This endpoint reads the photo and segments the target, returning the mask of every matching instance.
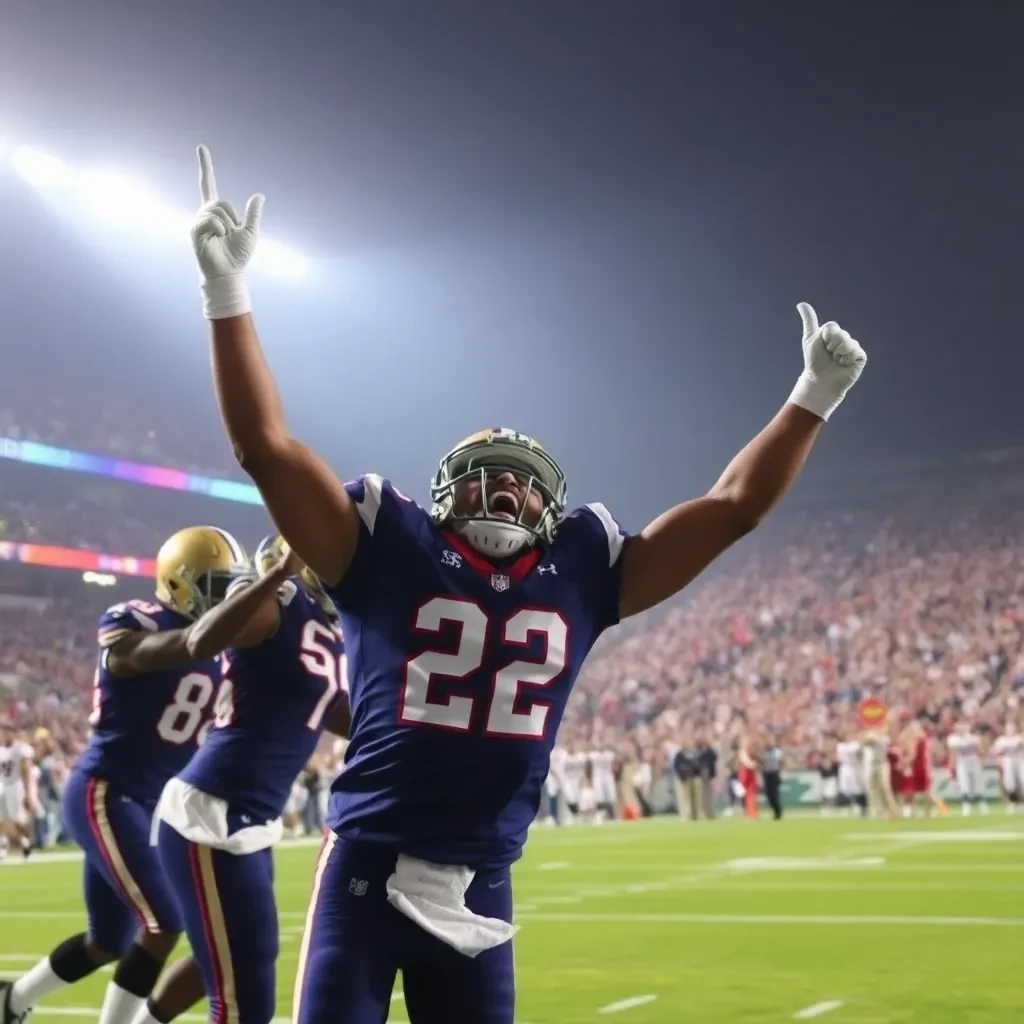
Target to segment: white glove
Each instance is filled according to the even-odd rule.
[[[805,367],[790,396],[789,402],[808,410],[826,421],[843,400],[846,394],[859,378],[868,358],[862,346],[833,320],[819,326],[816,312],[807,302],[801,302],[797,306],[803,325],[802,343]]]
[[[209,151],[202,145],[197,149],[199,165],[202,204],[191,232],[192,241],[200,273],[205,316],[209,319],[222,319],[251,312],[251,301],[244,272],[254,253],[258,239],[260,221],[265,198],[260,194],[251,195],[246,206],[244,221],[239,218],[231,203],[218,199],[216,181]]]

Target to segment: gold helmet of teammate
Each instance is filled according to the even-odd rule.
[[[255,567],[260,576],[265,576],[285,555],[289,550],[283,538],[278,535],[271,535],[264,538],[258,546],[254,558]],[[314,600],[331,615],[336,615],[337,611],[316,574],[301,562],[295,554],[290,553],[295,567],[294,571],[300,578]]]
[[[179,531],[165,541],[156,557],[156,598],[164,606],[194,621],[223,599],[230,582],[240,574],[251,573],[251,567],[243,548],[228,532],[212,526],[193,526]]]

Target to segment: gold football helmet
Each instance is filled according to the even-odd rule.
[[[280,560],[285,554],[287,547],[283,538],[278,535],[271,535],[264,538],[258,546],[254,559],[256,569],[260,576],[265,576]],[[320,579],[292,553],[292,557],[296,566],[296,574],[300,577],[310,596],[330,615],[337,616],[337,610],[324,589]]]
[[[442,459],[431,485],[432,517],[438,525],[450,524],[475,548],[488,555],[508,555],[537,542],[550,543],[564,511],[567,494],[565,475],[555,460],[534,439],[507,428],[488,428],[466,438]],[[518,516],[514,522],[488,513],[487,476],[508,470],[527,482],[527,493],[532,490],[541,496],[543,510],[536,524],[531,525],[522,519],[528,503],[523,499]],[[458,516],[454,512],[458,490],[463,482],[473,478],[480,480],[483,497],[481,510],[473,516]]]
[[[225,531],[211,526],[195,526],[180,530],[165,541],[157,555],[156,598],[164,606],[194,621],[223,599],[231,580],[241,574],[251,573],[251,567],[244,550],[234,537]]]

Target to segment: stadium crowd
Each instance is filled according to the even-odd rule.
[[[732,766],[739,735],[749,729],[770,737],[786,751],[788,767],[813,766],[854,721],[857,701],[871,695],[930,723],[941,740],[962,714],[995,736],[1016,712],[1024,683],[1024,510],[1000,494],[973,493],[942,502],[911,496],[851,506],[842,512],[783,510],[774,522],[654,620],[624,626],[593,654],[578,682],[565,722],[565,733],[576,746],[614,748],[620,763],[636,762],[654,777],[671,773],[672,750],[700,739],[715,748],[724,768]],[[70,763],[87,738],[96,623],[104,595],[93,595],[89,603],[58,600],[35,609],[0,608],[0,676],[18,687],[7,700],[6,713],[27,736],[42,737],[42,755]],[[43,540],[60,540],[59,517],[50,519]],[[151,551],[159,538],[145,538]]]
[[[5,366],[4,393],[0,403],[0,437],[18,441],[31,441],[116,458],[178,468],[189,472],[242,480],[226,442],[197,423],[185,421],[173,413],[138,404],[126,411],[124,394],[119,394],[117,402],[95,401],[88,416],[82,414],[82,380],[61,376],[61,368],[48,365],[33,368],[20,364]],[[211,445],[210,436],[218,437],[218,444]]]

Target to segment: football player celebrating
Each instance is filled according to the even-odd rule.
[[[210,1020],[238,1024],[269,1024],[276,1007],[275,968],[279,945],[271,847],[282,837],[281,817],[294,780],[313,753],[324,729],[347,736],[349,707],[343,695],[343,647],[337,612],[315,578],[272,536],[256,552],[259,582],[238,581],[250,591],[238,602],[232,589],[232,613],[206,617],[196,625],[197,641],[225,651],[213,725],[203,746],[184,769],[167,783],[157,809],[159,858],[182,912],[194,960],[176,965],[135,1021],[165,1024],[191,1006],[183,975],[198,968],[209,1000]]]
[[[376,474],[342,485],[320,457],[291,435],[253,325],[245,270],[257,243],[263,196],[252,196],[242,218],[218,196],[208,152],[199,149],[202,206],[192,233],[211,338],[215,385],[224,424],[240,463],[254,481],[285,540],[318,576],[339,609],[348,649],[352,727],[345,769],[333,785],[327,838],[319,857],[296,982],[293,1019],[298,1024],[379,1024],[386,1019],[396,971],[402,970],[406,1005],[412,1024],[511,1024],[514,999],[510,865],[519,856],[538,807],[550,753],[570,689],[590,647],[605,628],[671,597],[765,517],[802,468],[819,430],[857,380],[867,359],[860,345],[834,323],[819,325],[812,307],[802,303],[804,369],[788,401],[767,427],[736,456],[707,495],[669,510],[629,539],[603,505],[589,505],[566,515],[566,480],[556,460],[533,440],[510,429],[488,429],[469,437],[443,458],[431,485],[432,509],[427,513]]]
[[[130,1022],[143,1005],[182,929],[181,916],[150,841],[152,814],[166,781],[186,765],[196,750],[221,675],[215,653],[194,632],[195,620],[221,602],[234,575],[248,571],[247,559],[235,538],[214,527],[189,527],[171,536],[160,549],[156,561],[156,603],[136,600],[112,607],[101,617],[98,634],[99,652],[91,717],[92,736],[65,785],[61,808],[68,831],[85,852],[84,890],[89,929],[67,939],[14,984],[0,983],[0,1017],[5,1024],[21,1020],[39,999],[90,975],[106,963],[119,960],[99,1016],[100,1024]]]

